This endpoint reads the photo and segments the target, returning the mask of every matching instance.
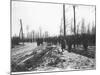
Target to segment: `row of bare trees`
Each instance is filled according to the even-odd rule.
[[[43,41],[47,42],[51,42],[49,41],[54,42],[55,42],[56,39],[61,40],[57,38],[62,36],[64,40],[67,40],[68,44],[70,44],[69,41],[75,43],[77,43],[75,42],[79,39],[84,40],[88,38],[89,38],[93,37],[95,41],[95,38],[92,36],[90,35],[96,35],[96,26],[95,25],[91,25],[92,27],[92,29],[90,29],[89,25],[90,27],[89,23],[86,27],[85,23],[85,19],[81,19],[83,20],[77,25],[76,24],[76,18],[75,7],[77,6],[73,5],[73,11],[74,17],[73,21],[74,19],[73,23],[74,21],[74,25],[73,27],[71,22],[70,26],[72,27],[70,27],[71,31],[69,31],[73,33],[74,34],[70,35],[70,39],[66,37],[69,37],[69,35],[67,35],[66,30],[66,26],[65,11],[65,4],[63,4],[63,26],[60,26],[60,35],[57,37],[58,36],[54,37],[49,37],[49,35],[47,31],[43,34],[45,35],[43,35],[41,27],[39,28],[39,32],[35,32],[33,31],[29,33],[28,31],[29,27],[27,25],[27,30],[28,34],[27,32],[27,38],[25,38],[23,30],[22,20],[20,18],[20,25],[21,25],[20,29],[19,38],[16,39],[20,41],[16,41],[15,39],[16,42],[23,42],[24,45],[24,42],[34,42],[35,41],[40,42],[42,39],[42,43]],[[85,33],[86,37],[84,39],[83,36]],[[14,43],[14,36],[12,40],[13,40],[13,44]],[[82,42],[83,41],[78,41],[78,43]],[[55,41],[54,39],[55,37]],[[78,39],[76,39],[77,37]]]

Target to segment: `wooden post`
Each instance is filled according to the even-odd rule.
[[[65,4],[63,4],[63,17],[64,29],[64,39],[62,44],[65,45],[62,47],[66,48],[66,24],[65,11]]]
[[[64,29],[64,39],[66,35],[66,27],[65,16],[65,4],[63,4],[63,17]]]
[[[76,22],[75,18],[76,20],[75,16],[76,18],[75,13],[75,5],[73,5],[73,9],[74,17],[74,49],[75,47],[75,42],[76,42],[75,38],[76,36],[75,37],[76,33]]]
[[[74,15],[74,35],[76,35],[76,19],[75,16],[76,18],[75,13],[75,5],[73,5],[73,9]]]

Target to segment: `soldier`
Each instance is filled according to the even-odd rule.
[[[41,40],[39,39],[37,39],[37,45],[39,46],[41,44]]]
[[[71,52],[72,44],[73,40],[69,38],[67,41],[68,48],[68,52]]]
[[[66,49],[65,44],[66,44],[64,39],[61,39],[61,48],[63,53],[64,51],[65,47]]]
[[[86,51],[87,51],[88,45],[88,41],[86,35],[84,33],[82,40],[83,38],[83,46],[85,50]]]

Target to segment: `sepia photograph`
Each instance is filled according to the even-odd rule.
[[[96,68],[96,5],[75,4],[61,3],[45,2],[29,1],[25,0],[27,1],[12,0],[11,3],[11,26],[10,24],[11,30],[11,58],[10,56],[11,60],[11,73],[18,73],[22,72],[24,73],[28,72],[32,73],[53,72],[72,71],[91,70],[95,70]]]

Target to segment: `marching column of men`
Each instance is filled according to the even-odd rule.
[[[54,45],[58,45],[56,44],[59,43],[61,47],[62,51],[62,53],[65,49],[69,51],[70,53],[72,49],[73,46],[74,49],[80,45],[82,45],[85,51],[87,51],[88,45],[91,44],[95,45],[95,36],[86,35],[84,34],[85,35],[81,35],[69,36],[65,37],[67,38],[61,37],[53,37],[45,38],[43,41],[43,38],[39,38],[38,37],[37,42],[38,47],[41,43],[42,45],[44,41],[45,42],[48,44]],[[67,49],[66,47],[67,45]]]

